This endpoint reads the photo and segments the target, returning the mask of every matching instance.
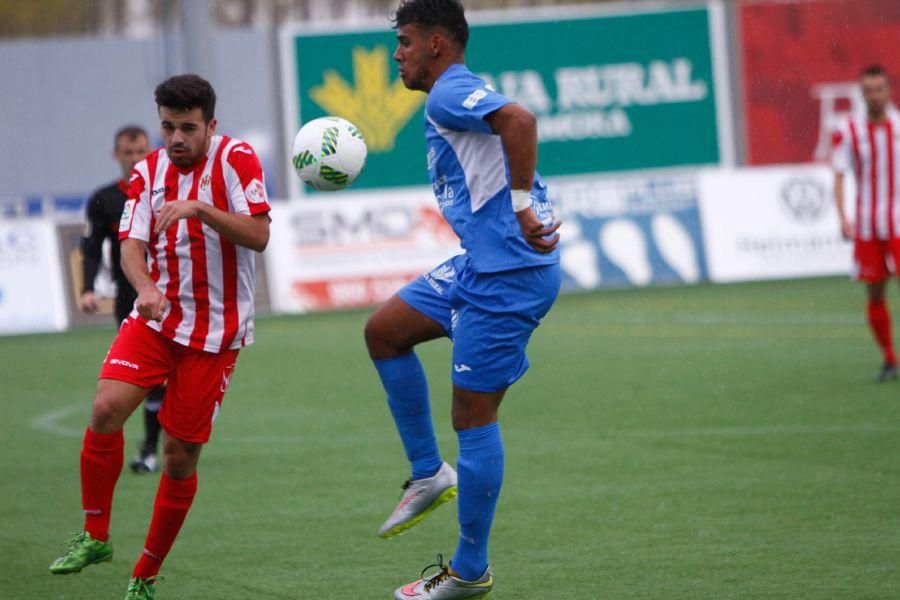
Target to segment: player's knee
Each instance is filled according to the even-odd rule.
[[[479,410],[473,410],[454,404],[451,410],[451,418],[454,431],[459,432],[464,430],[487,425],[496,422],[498,418],[497,411],[489,409]]]
[[[164,446],[163,457],[163,470],[170,478],[177,479],[183,479],[191,476],[195,471],[202,445],[198,444],[185,442],[169,438]]]
[[[882,281],[877,283],[872,283],[867,286],[867,293],[869,301],[877,302],[883,300],[885,296],[885,285]]]
[[[163,470],[167,476],[173,479],[184,479],[193,475],[196,469],[196,465],[190,461],[180,458],[166,457],[163,463]]]
[[[364,328],[364,336],[366,345],[371,357],[376,358],[380,358],[394,354],[398,350],[392,340],[389,329],[378,319],[377,314],[372,316],[368,319]]]
[[[112,433],[121,429],[127,416],[124,409],[115,397],[104,393],[98,390],[93,403],[90,424],[92,430],[98,433]]]

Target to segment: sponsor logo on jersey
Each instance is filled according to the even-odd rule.
[[[158,195],[166,192],[169,190],[169,186],[162,186],[151,191],[151,198]]]
[[[254,204],[260,204],[265,202],[266,198],[264,185],[257,179],[253,179],[248,185],[245,191],[245,195],[248,202]]]
[[[207,174],[201,179],[200,184],[200,189],[204,191],[207,190],[211,182],[211,178],[209,174]]]
[[[124,206],[119,225],[119,231],[121,232],[130,231],[136,200],[127,200]]]
[[[108,361],[112,365],[118,365],[126,367],[135,370],[139,370],[139,365],[122,359],[113,358]]]
[[[488,94],[487,90],[479,89],[471,93],[468,97],[463,103],[463,107],[470,110],[474,108],[478,103],[481,99],[485,98]]]
[[[357,79],[355,88],[332,68],[323,72],[323,84],[310,89],[309,93],[312,100],[327,113],[343,117],[360,127],[370,153],[384,153],[393,150],[399,133],[417,111],[425,100],[425,95],[407,90],[399,78],[391,82],[390,75],[392,71],[389,59],[390,51],[386,45],[378,45],[370,50],[357,46],[353,51],[353,71]]]

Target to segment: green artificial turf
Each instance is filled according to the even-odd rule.
[[[491,545],[496,600],[674,598],[900,598],[900,382],[871,383],[881,360],[864,321],[864,291],[843,279],[816,280],[608,292],[562,297],[535,335],[529,349],[533,369],[508,394],[501,413],[507,468]],[[201,457],[199,494],[163,570],[157,599],[389,599],[394,588],[413,579],[440,553],[451,558],[457,534],[455,501],[400,538],[384,542],[375,536],[408,474],[403,452],[361,337],[367,311],[257,319],[257,344],[243,351],[211,440]],[[81,526],[78,455],[98,369],[114,333],[112,328],[0,339],[0,482],[0,598],[108,599],[123,597],[134,560],[142,548],[158,477],[122,472],[111,521],[115,560],[67,577],[49,575],[47,567],[62,551],[66,537]],[[446,460],[455,463],[456,440],[449,421],[450,342],[437,340],[419,349],[431,384],[436,431]],[[142,435],[139,414],[127,426],[128,459]]]

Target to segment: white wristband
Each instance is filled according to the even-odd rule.
[[[529,208],[531,208],[531,202],[530,191],[522,190],[511,190],[512,207],[514,212],[517,213]]]

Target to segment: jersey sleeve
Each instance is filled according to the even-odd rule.
[[[144,175],[139,168],[146,162],[137,165],[133,170],[126,196],[126,200],[120,220],[119,227],[119,240],[130,238],[138,239],[146,242],[150,241],[152,214],[150,203],[150,191]]]
[[[845,173],[853,169],[854,163],[854,158],[852,148],[852,142],[848,122],[834,131],[832,135],[831,166],[836,173]]]
[[[109,233],[108,226],[103,220],[102,197],[99,192],[95,192],[89,199],[86,206],[84,233],[81,241],[82,257],[83,292],[94,291],[94,282],[102,260],[102,244]]]
[[[471,131],[479,133],[492,133],[489,123],[484,119],[488,115],[513,101],[495,91],[488,85],[477,77],[453,79],[432,92],[427,99],[426,111],[429,118],[440,127],[455,131]]]
[[[227,157],[227,163],[230,167],[226,173],[226,184],[228,189],[229,203],[231,208],[234,212],[253,216],[266,213],[270,211],[266,189],[264,175],[259,159],[251,147],[245,143],[239,143],[231,150]]]

